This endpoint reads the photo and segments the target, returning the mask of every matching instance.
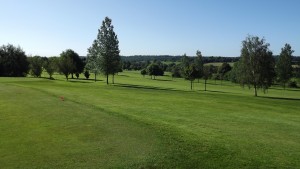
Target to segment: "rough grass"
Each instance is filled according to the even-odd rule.
[[[300,89],[283,90],[279,87],[274,87],[265,94],[260,92],[258,97],[253,97],[253,91],[228,82],[210,81],[207,87],[208,91],[203,91],[204,86],[202,82],[194,84],[195,90],[189,91],[189,82],[181,79],[173,79],[169,76],[159,77],[155,81],[147,77],[143,78],[138,72],[124,72],[115,77],[115,85],[105,85],[102,77],[96,82],[89,80],[72,80],[68,82],[59,75],[55,75],[56,80],[49,80],[45,78],[0,78],[0,160],[1,168],[300,168]],[[60,100],[63,95],[64,101]]]

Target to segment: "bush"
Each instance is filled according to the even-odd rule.
[[[298,86],[297,87],[297,82],[295,81],[291,81],[288,83],[288,87],[293,88],[297,88]]]
[[[89,71],[86,70],[84,73],[84,76],[87,78],[85,79],[89,79],[90,74]]]

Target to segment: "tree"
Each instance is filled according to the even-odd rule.
[[[234,83],[236,83],[240,82],[239,80],[240,74],[239,76],[240,70],[240,62],[238,61],[239,62],[235,62],[232,69],[231,70],[229,76],[230,81]]]
[[[88,70],[87,69],[84,73],[84,76],[87,78],[85,79],[89,79],[90,74]]]
[[[174,65],[172,68],[171,73],[173,79],[174,77],[177,78],[175,77],[180,78],[182,77],[181,74],[182,76],[181,71],[181,67],[177,65]]]
[[[227,63],[226,62],[222,63],[222,64],[218,69],[218,74],[220,75],[221,83],[222,85],[222,81],[224,78],[225,74],[231,70],[232,69],[230,65]]]
[[[30,64],[30,74],[35,77],[40,77],[42,73],[43,69],[43,61],[41,57],[39,56],[35,56],[33,57],[29,57],[28,60]]]
[[[265,42],[264,38],[260,39],[259,37],[253,36],[249,36],[242,42],[241,57],[240,72],[240,82],[242,86],[247,85],[250,89],[253,85],[254,89],[255,96],[257,96],[257,89],[261,89],[265,92],[271,85],[273,81],[275,75],[275,71],[274,69],[275,65],[274,60],[272,53],[269,49],[269,44]]]
[[[68,80],[68,77],[71,73],[72,72],[76,69],[76,66],[73,58],[77,56],[73,56],[76,55],[78,56],[78,54],[73,51],[74,50],[68,49],[67,50],[62,52],[60,55],[59,64],[59,68],[60,72],[64,74],[67,80]]]
[[[141,72],[141,76],[142,74],[144,78],[147,73],[146,69],[142,69]]]
[[[94,73],[95,77],[95,81],[96,83],[96,78],[97,74],[101,71],[101,67],[100,58],[98,42],[99,41],[95,40],[94,41],[91,47],[89,48],[88,49],[87,60],[86,69],[89,70]]]
[[[75,74],[77,79],[79,78],[79,74],[83,72],[85,65],[83,61],[84,60],[80,58],[78,54],[77,55],[73,55],[73,59],[75,64],[75,68],[71,73],[73,79],[73,74]]]
[[[276,69],[277,79],[281,83],[285,90],[286,84],[290,79],[292,76],[292,70],[293,72],[292,63],[292,55],[294,51],[292,50],[290,45],[289,44],[285,44],[284,48],[281,49],[281,52],[279,56],[278,61],[276,65]]]
[[[20,47],[16,47],[10,44],[6,45],[4,45],[0,47],[0,76],[13,76],[18,77],[22,76],[23,77],[27,75],[29,70],[29,62],[27,61],[27,57],[25,53]]]
[[[119,46],[119,42],[116,34],[115,34],[113,25],[111,24],[112,20],[110,18],[106,17],[102,23],[101,27],[98,31],[98,35],[96,41],[98,49],[97,51],[100,57],[100,65],[101,70],[106,77],[107,81],[106,81],[108,85],[108,77],[110,74],[114,76],[118,71],[119,66],[121,60],[119,54],[120,53]],[[113,82],[114,84],[114,79]]]
[[[57,57],[49,57],[51,58],[47,58],[44,63],[44,67],[46,71],[49,75],[50,77],[48,78],[53,79],[52,76],[57,69],[57,65],[59,64],[59,61]]]
[[[163,76],[164,74],[163,68],[161,68],[157,63],[153,63],[151,64],[147,67],[147,71],[148,73],[151,77],[152,80],[152,75],[154,80],[155,78],[155,76]]]
[[[295,68],[294,72],[295,70],[295,76],[296,78],[300,78],[300,62],[299,60],[296,64]]]
[[[208,65],[210,66],[204,66],[203,71],[203,78],[205,82],[205,90],[206,92],[207,81],[210,77],[211,79],[212,74],[214,70],[214,66],[212,65]]]
[[[198,74],[196,67],[197,66],[193,63],[190,64],[186,66],[188,67],[184,67],[183,70],[183,74],[185,79],[190,81],[190,85],[192,91],[193,88],[193,82],[197,76]]]
[[[197,49],[196,56],[196,57],[194,61],[197,72],[196,78],[198,79],[198,83],[199,83],[199,79],[203,76],[203,60],[201,52],[198,50]]]

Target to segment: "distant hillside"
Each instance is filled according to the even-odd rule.
[[[178,56],[162,55],[155,56],[153,55],[136,55],[134,56],[121,56],[122,61],[131,62],[136,62],[151,61],[155,60],[163,62],[176,62],[181,61],[182,56]],[[203,59],[204,63],[219,62],[235,62],[239,60],[239,57],[231,57],[213,56],[204,56]]]
[[[182,57],[182,56],[161,55],[160,55],[136,55],[132,56],[121,56],[122,61],[131,62],[144,62],[158,60],[156,61],[167,62],[180,62]],[[230,63],[238,61],[240,57],[233,57],[215,56],[204,56],[203,59],[204,63],[219,63],[228,62]],[[293,63],[300,62],[300,56],[294,56],[293,59]],[[276,61],[278,57],[278,55],[275,55],[274,57]],[[188,56],[191,57],[191,58],[196,56]]]

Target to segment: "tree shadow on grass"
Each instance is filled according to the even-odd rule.
[[[210,90],[208,90],[204,91],[206,90],[202,90],[200,91],[209,92],[216,93],[229,94],[235,94],[231,92],[218,91]]]
[[[277,88],[271,87],[270,89],[276,90],[285,91],[285,90],[288,91],[293,91],[300,92],[300,90],[297,88],[292,89],[294,88],[285,88],[287,89],[281,88]]]
[[[300,101],[300,98],[290,98],[276,97],[275,97],[261,96],[257,96],[260,98],[263,98],[277,100],[287,100],[296,101]]]
[[[116,75],[118,76],[129,77],[128,75]]]
[[[164,79],[155,79],[153,80],[160,81],[172,81],[174,80]]]
[[[189,92],[191,91],[177,90],[179,89],[170,88],[166,88],[151,86],[138,85],[128,84],[115,83],[114,85],[120,87],[128,88],[143,89],[158,90],[173,91],[180,91],[185,92]]]
[[[74,83],[88,83],[95,82],[95,80],[93,79],[69,79],[68,83],[69,82]],[[99,81],[104,81],[102,80],[98,80],[97,78],[96,82]]]

